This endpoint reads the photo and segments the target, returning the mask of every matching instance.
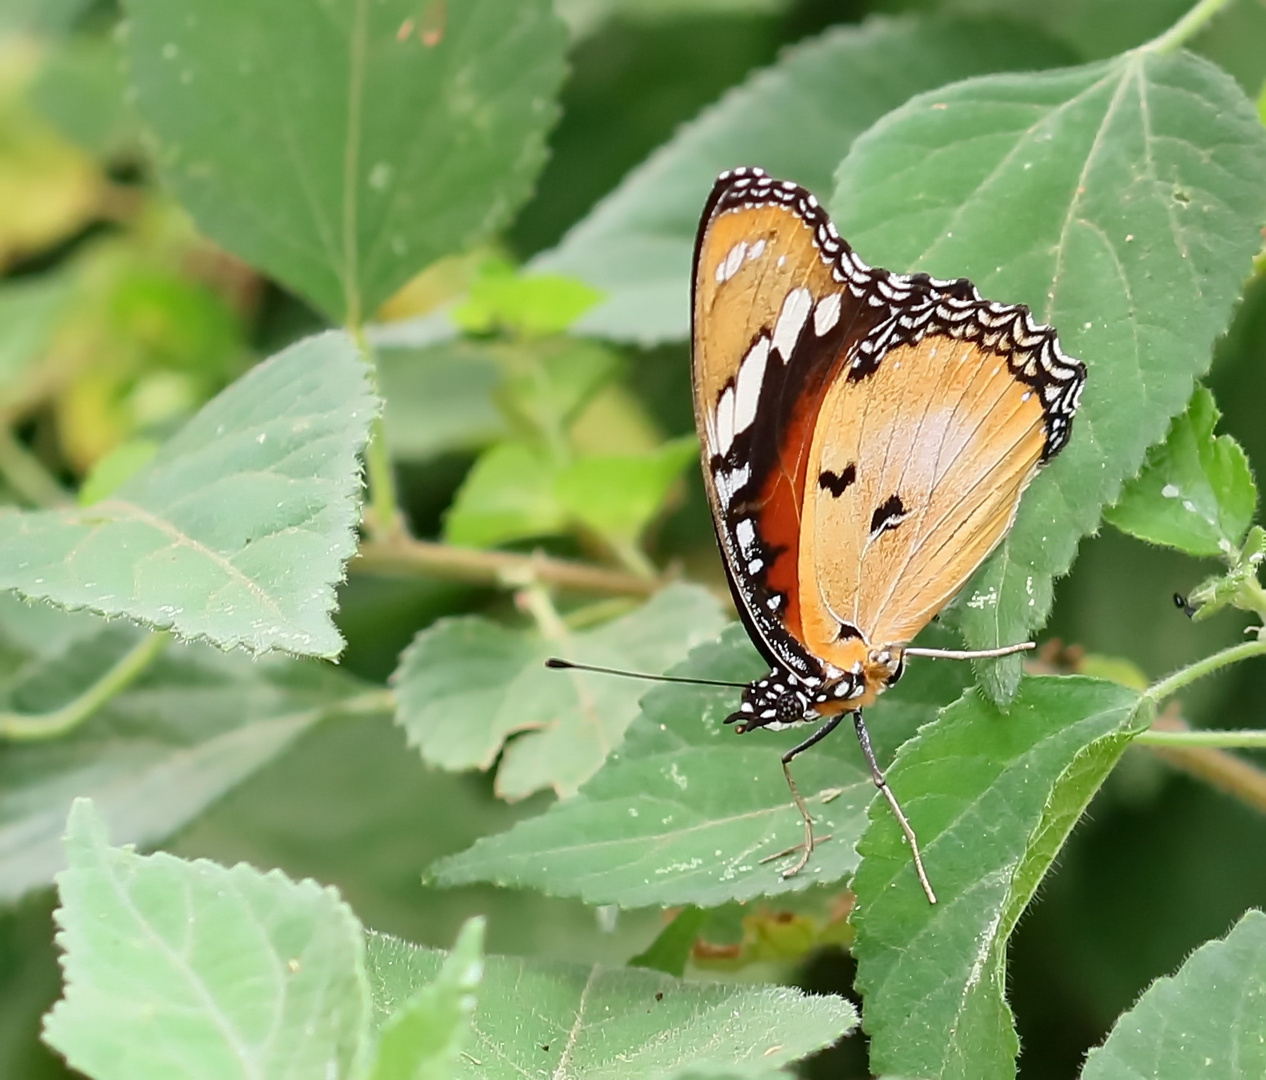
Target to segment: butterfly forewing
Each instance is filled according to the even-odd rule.
[[[813,198],[794,185],[772,181],[753,171],[737,170],[718,182],[704,215],[695,256],[693,310],[693,378],[695,411],[708,493],[732,588],[747,626],[769,660],[804,671],[799,619],[798,554],[808,460],[820,404],[848,341],[864,334],[874,320],[875,311],[859,308],[822,244],[839,240]]]

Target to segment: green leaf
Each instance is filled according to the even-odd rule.
[[[852,886],[859,900],[851,920],[856,928],[857,984],[864,996],[873,1070],[936,1080],[1013,1078],[1017,1042],[1004,996],[1006,943],[1015,923],[1083,810],[1133,736],[1151,720],[1137,693],[1116,684],[1078,677],[1026,678],[1006,714],[974,692],[966,695],[901,750],[887,775],[917,833],[938,904],[930,906],[918,884],[901,830],[881,801],[872,808],[871,823],[859,847],[863,859]]]
[[[1127,485],[1118,503],[1105,512],[1105,518],[1119,529],[1147,541],[1176,548],[1193,555],[1227,556],[1241,544],[1256,510],[1257,494],[1249,464],[1239,444],[1230,435],[1214,436],[1213,432],[1220,415],[1209,390],[1198,386],[1186,412],[1174,420],[1165,442],[1152,447],[1141,473]]]
[[[504,798],[517,799],[547,787],[569,796],[602,765],[634,717],[645,685],[633,680],[545,669],[544,659],[561,653],[573,661],[659,674],[694,645],[715,635],[724,623],[717,602],[702,588],[680,585],[667,588],[632,613],[593,630],[572,633],[561,639],[546,639],[536,632],[513,630],[476,615],[442,620],[421,632],[403,655],[393,681],[397,691],[398,721],[428,763],[446,769],[490,768],[500,754],[496,791]]]
[[[533,267],[575,277],[606,293],[606,298],[576,321],[575,332],[648,344],[686,337],[689,329],[690,268],[694,239],[703,203],[718,172],[739,164],[759,164],[778,176],[792,178],[823,195],[830,190],[832,172],[852,141],[867,126],[917,92],[972,75],[1001,69],[1041,67],[1066,61],[1066,54],[1034,34],[992,20],[932,18],[924,20],[873,20],[860,27],[838,27],[787,51],[777,64],[757,73],[702,113],[632,173],[551,251],[535,260]]]
[[[483,947],[485,920],[476,916],[463,925],[453,949],[443,962],[434,982],[418,991],[383,1026],[375,1063],[370,1074],[370,1080],[447,1080],[457,1067],[461,1050],[466,1043],[476,1004],[475,994],[483,974]]]
[[[0,289],[0,407],[9,407],[22,400],[25,377],[33,365],[41,359],[72,294],[69,282],[54,275],[6,282]]]
[[[544,138],[556,115],[555,97],[562,79],[566,32],[545,0],[469,0],[421,5],[415,0],[335,0],[307,18],[285,0],[203,0],[174,6],[165,0],[128,0],[128,46],[139,110],[159,137],[162,174],[207,236],[284,282],[330,316],[355,326],[423,267],[444,255],[474,245],[502,225],[527,195],[545,157]]]
[[[150,439],[139,438],[121,443],[94,464],[79,490],[77,500],[81,506],[88,506],[100,501],[112,494],[130,478],[153,461],[161,446]]]
[[[90,153],[104,157],[140,150],[139,122],[126,100],[127,81],[118,46],[113,39],[81,36],[70,39],[48,54],[30,93],[31,105],[65,135]]]
[[[479,881],[536,888],[549,893],[626,906],[693,904],[703,907],[792,891],[849,877],[858,862],[854,846],[876,791],[853,734],[843,729],[796,760],[793,774],[817,821],[816,835],[831,835],[800,874],[787,880],[779,873],[789,861],[775,856],[801,842],[804,830],[779,766],[779,755],[809,736],[810,726],[778,733],[759,731],[740,737],[722,722],[738,705],[738,689],[673,686],[652,689],[642,700],[642,713],[627,731],[623,745],[578,795],[502,834],[479,839],[469,850],[436,863],[432,874],[447,886]],[[893,747],[960,694],[969,670],[959,663],[912,662],[909,673],[867,713],[878,756],[885,761]],[[718,643],[698,648],[670,673],[680,676],[745,682],[766,672],[740,626],[731,626]],[[601,676],[574,673],[591,694],[605,692]]]
[[[559,1080],[608,1078],[656,1080],[668,1071],[687,1065],[704,1073],[728,1066],[749,1077],[755,1069],[770,1070],[828,1045],[854,1028],[857,1014],[846,999],[825,995],[806,995],[788,987],[685,983],[667,975],[640,970],[489,956],[485,969],[470,1042],[452,1075],[459,1080],[513,1080],[543,1075]],[[377,1015],[389,1014],[419,986],[433,981],[445,955],[372,932],[367,939],[369,974]]]
[[[556,0],[556,9],[571,31],[573,38],[579,38],[591,33],[607,22],[616,19],[626,22],[652,22],[712,15],[771,13],[783,10],[789,5],[789,0]]]
[[[563,332],[600,297],[598,292],[582,282],[557,274],[538,274],[520,275],[512,264],[495,264],[475,281],[466,300],[453,311],[453,320],[465,330],[474,333],[508,332],[527,338],[544,336]]]
[[[75,801],[66,835],[69,869],[59,874],[58,941],[64,951],[65,995],[46,1018],[44,1038],[77,1069],[99,1080],[200,1076],[223,1078],[278,1076],[322,1078],[353,1075],[368,1028],[371,1010],[361,927],[335,892],[310,881],[295,883],[276,872],[266,875],[242,863],[230,870],[205,861],[186,862],[163,853],[146,856],[108,845],[104,823],[87,799]]]
[[[687,904],[678,911],[646,950],[629,959],[629,966],[659,971],[677,977],[681,977],[690,958],[693,945],[709,919],[709,913],[704,909]]]
[[[467,475],[445,519],[444,535],[450,543],[473,547],[490,547],[513,540],[560,533],[566,529],[567,517],[555,494],[558,465],[547,450],[518,441],[507,441],[496,445],[483,453]]]
[[[1194,952],[1173,977],[1158,979],[1118,1021],[1105,1043],[1089,1052],[1081,1080],[1190,1080],[1254,1080],[1266,1074],[1266,914],[1250,909],[1224,939],[1208,942]]]
[[[0,760],[0,901],[13,901],[32,889],[48,885],[64,863],[60,839],[72,796],[92,796],[120,842],[150,844],[173,834],[246,777],[282,752],[327,712],[364,688],[361,684],[325,666],[278,657],[254,661],[207,647],[171,645],[144,674],[72,733],[53,740],[4,745]],[[134,646],[142,632],[125,626],[106,626],[96,617],[23,604],[9,596],[0,598],[0,709],[31,716],[68,704]]]
[[[139,472],[108,499],[89,507],[0,515],[0,586],[30,597],[131,619],[227,647],[242,646],[256,653],[271,649],[330,657],[338,654],[342,641],[331,620],[334,587],[355,547],[360,471],[357,456],[377,407],[366,380],[367,371],[348,336],[331,332],[302,341],[255,368],[210,402]]]
[[[957,619],[973,648],[1022,642],[1050,611],[1053,578],[1068,569],[1080,538],[1089,532],[1191,395],[1192,380],[1207,368],[1214,342],[1227,326],[1266,219],[1266,135],[1240,90],[1223,72],[1189,54],[1163,55],[1141,50],[1101,64],[1042,74],[998,75],[971,80],[913,99],[861,136],[840,168],[832,206],[837,224],[865,260],[897,270],[970,277],[991,300],[1028,303],[1038,320],[1058,327],[1065,350],[1087,362],[1089,377],[1070,445],[1027,491],[1011,534],[964,591]],[[1014,692],[1021,667],[1018,659],[989,663],[984,674],[990,694],[1004,699]]]
[[[581,458],[561,472],[555,484],[556,497],[571,519],[614,542],[634,542],[663,507],[664,500],[686,466],[695,461],[698,451],[694,436],[688,436],[668,442],[647,454],[595,455]]]
[[[396,460],[423,461],[448,451],[477,449],[506,434],[506,422],[496,406],[493,394],[501,382],[500,368],[491,350],[480,343],[459,340],[422,348],[379,348],[376,359],[379,387],[385,402],[384,420],[387,442]]]
[[[62,35],[89,4],[89,0],[7,0],[0,8],[0,34],[9,35],[23,34]]]

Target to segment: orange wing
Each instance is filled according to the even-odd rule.
[[[857,381],[841,379],[832,388],[821,409],[810,456],[800,556],[802,628],[807,648],[820,658],[843,668],[857,658],[853,637],[877,647],[907,644],[962,586],[1011,527],[1022,492],[1035,473],[1046,444],[1045,417],[1039,392],[1015,377],[1006,357],[975,342],[937,334],[888,352],[870,377]]]

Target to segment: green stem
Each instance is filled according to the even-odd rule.
[[[0,472],[17,494],[37,507],[50,507],[64,505],[71,501],[68,493],[37,457],[15,437],[7,424],[0,424]]]
[[[1152,729],[1141,733],[1133,741],[1138,744],[1171,747],[1185,746],[1192,747],[1242,748],[1266,748],[1266,730],[1217,730],[1183,731],[1157,730]]]
[[[1185,45],[1202,30],[1221,10],[1229,5],[1234,0],[1200,0],[1192,8],[1169,29],[1142,47],[1140,51],[1159,53],[1173,52]]]
[[[1258,640],[1230,647],[1194,663],[1157,682],[1147,690],[1145,696],[1155,702],[1160,702],[1196,680],[1216,672],[1229,665],[1255,656],[1266,655],[1266,641]]]
[[[41,714],[0,713],[0,738],[15,741],[39,741],[58,737],[70,731],[87,720],[112,698],[128,687],[138,676],[142,674],[171,641],[171,634],[164,632],[151,632],[144,637],[95,682],[67,704],[55,710]]]
[[[379,415],[371,425],[370,438],[365,452],[366,470],[369,489],[370,515],[369,528],[372,535],[381,538],[402,534],[404,530],[394,472],[385,436],[383,420]],[[375,393],[380,391],[374,348],[359,325],[351,331],[370,370]]]
[[[396,695],[391,689],[383,688],[368,691],[339,701],[322,710],[323,716],[343,716],[347,717],[376,715],[394,713],[396,706]]]

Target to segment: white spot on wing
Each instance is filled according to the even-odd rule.
[[[770,340],[762,336],[753,346],[741,364],[736,383],[736,397],[733,419],[733,428],[735,434],[746,430],[755,419],[763,380],[770,349]]]
[[[773,348],[780,353],[784,361],[788,360],[807,319],[812,305],[812,296],[807,288],[801,287],[790,291],[784,300],[774,328],[772,340]]]
[[[735,396],[733,386],[727,386],[719,399],[716,410],[716,421],[717,443],[715,450],[716,454],[723,456],[727,454],[732,444],[735,432],[734,426]]]
[[[841,293],[833,293],[818,302],[814,311],[814,331],[817,336],[822,336],[831,330],[839,321],[841,306]]]
[[[723,283],[733,277],[741,267],[748,248],[746,241],[740,241],[731,248],[726,257],[718,266],[716,272],[716,279],[717,283]]]
[[[754,549],[755,529],[753,521],[749,518],[742,518],[735,527],[735,534],[741,549],[745,557],[751,558]]]

